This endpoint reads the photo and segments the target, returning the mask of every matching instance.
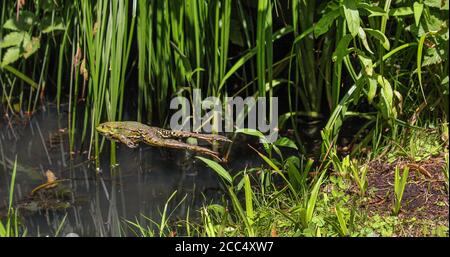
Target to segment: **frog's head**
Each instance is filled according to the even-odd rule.
[[[109,138],[114,138],[119,135],[123,135],[126,134],[126,130],[122,125],[120,122],[106,122],[98,125],[96,129],[99,133]]]
[[[111,140],[117,141],[126,144],[129,148],[134,148],[138,146],[138,142],[142,139],[141,130],[136,126],[136,122],[106,122],[97,126],[96,130],[101,134],[107,138]]]

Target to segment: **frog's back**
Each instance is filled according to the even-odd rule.
[[[148,128],[149,126],[146,125],[139,122],[133,121],[124,121],[120,122],[117,122],[122,126],[127,128],[144,129]]]
[[[102,127],[110,130],[127,131],[135,132],[140,131],[146,131],[150,129],[150,127],[144,124],[134,121],[114,121],[110,122],[105,122],[99,125],[99,127]]]

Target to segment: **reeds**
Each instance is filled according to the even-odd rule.
[[[264,144],[265,154],[255,149],[265,166],[255,174],[249,168],[233,177],[223,166],[204,158],[199,158],[215,171],[225,184],[233,213],[228,212],[227,205],[208,205],[200,213],[205,230],[201,231],[190,225],[186,226],[189,235],[199,233],[210,236],[233,235],[259,235],[261,222],[278,222],[266,219],[275,213],[295,230],[295,235],[322,235],[319,224],[324,222],[315,214],[324,209],[334,209],[333,218],[339,235],[352,235],[353,214],[341,203],[329,203],[319,189],[326,179],[324,170],[331,164],[343,177],[350,175],[358,187],[361,198],[367,194],[367,167],[343,163],[338,157],[336,143],[342,128],[349,117],[361,119],[359,134],[364,135],[351,155],[368,145],[372,150],[368,158],[382,155],[389,151],[392,142],[401,138],[399,134],[448,119],[448,1],[441,6],[428,2],[398,1],[306,1],[294,0],[287,2],[272,0],[249,1],[213,0],[132,1],[80,0],[71,2],[61,1],[29,1],[23,6],[17,6],[17,1],[1,1],[0,6],[0,62],[1,105],[5,118],[30,116],[47,101],[56,103],[59,109],[63,103],[69,102],[70,152],[77,152],[79,140],[89,147],[89,155],[98,159],[102,144],[95,128],[100,122],[121,120],[125,118],[164,127],[170,116],[169,101],[176,96],[193,97],[193,89],[202,89],[202,97],[252,96],[277,96],[288,102],[280,114],[280,127],[294,129],[297,135],[293,150],[303,149],[299,134],[302,129],[298,116],[306,117],[307,122],[320,118],[327,123],[322,131],[322,150],[319,163],[296,155],[284,158],[278,148],[287,144]],[[399,213],[408,172],[405,168],[402,177],[396,167],[394,214]],[[0,226],[0,235],[19,235],[10,201],[7,224]],[[168,208],[166,203],[160,224],[155,222],[161,236],[168,234]],[[111,208],[115,234],[122,234],[116,211]],[[129,222],[143,234],[155,236],[154,230],[141,227],[138,222]],[[313,168],[313,162],[320,165],[316,170],[320,175],[311,180],[307,177]],[[11,33],[22,35],[21,40],[11,43],[6,37]],[[278,175],[284,187],[276,189],[272,181]],[[115,163],[115,148],[112,142],[110,162]],[[12,200],[15,165],[9,195]],[[24,27],[18,25],[26,18],[32,21]],[[245,205],[240,202],[239,193],[243,194]],[[246,133],[259,136],[259,131]],[[448,166],[445,171],[448,187]],[[242,180],[235,184],[241,174]]]
[[[75,150],[75,132],[82,134],[81,141],[88,143],[91,155],[97,157],[100,150],[99,139],[94,129],[99,122],[106,120],[119,120],[123,118],[125,102],[132,119],[165,127],[171,114],[168,104],[172,97],[181,96],[192,98],[193,89],[202,89],[203,96],[270,96],[287,97],[288,106],[279,116],[292,121],[284,124],[299,132],[298,116],[306,117],[310,120],[320,117],[326,120],[325,134],[332,140],[336,138],[342,125],[349,116],[368,117],[366,125],[372,130],[371,136],[382,127],[405,126],[403,122],[413,115],[418,106],[424,105],[423,109],[432,108],[442,113],[448,116],[448,62],[444,53],[448,53],[448,41],[444,33],[449,29],[430,16],[446,22],[445,9],[428,4],[419,5],[403,1],[383,1],[378,4],[366,1],[347,0],[338,2],[290,1],[288,5],[282,1],[268,0],[254,2],[225,0],[123,1],[84,1],[36,6],[31,0],[17,10],[15,1],[3,1],[1,5],[0,22],[13,24],[15,18],[34,17],[33,23],[24,32],[40,41],[33,46],[33,51],[19,56],[17,60],[4,66],[0,74],[2,104],[10,115],[32,114],[45,99],[54,100],[58,106],[69,100],[71,149]],[[2,41],[11,30],[11,26],[4,26],[0,31]],[[279,46],[278,39],[287,36],[292,38],[289,42]],[[10,48],[6,46],[0,49],[1,59]],[[280,56],[278,48],[291,49],[288,53]],[[361,108],[372,109],[366,112],[357,112]],[[375,129],[374,122],[377,118],[380,125]],[[302,143],[297,136],[297,142],[302,150]],[[50,20],[50,26],[44,26]]]
[[[9,186],[9,192],[7,214],[5,224],[0,219],[0,237],[13,237],[26,236],[27,230],[26,232],[26,228],[23,232],[23,228],[19,222],[18,213],[13,207],[13,203],[15,183],[17,167],[17,155],[13,165],[13,168],[11,176],[11,180]]]
[[[98,134],[95,131],[95,127],[103,120],[106,113],[106,119],[110,121],[120,120],[122,116],[125,85],[125,78],[134,30],[134,26],[136,15],[136,1],[132,2],[133,6],[131,10],[131,19],[129,19],[130,1],[97,1],[95,5],[88,1],[81,1],[81,7],[80,21],[83,33],[82,40],[87,67],[89,74],[87,83],[88,95],[87,107],[85,113],[85,123],[84,128],[87,128],[86,122],[89,115],[90,123],[90,149],[95,148],[95,156],[98,156],[99,150]]]

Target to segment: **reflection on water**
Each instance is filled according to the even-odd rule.
[[[168,198],[176,191],[176,195],[168,204],[168,213],[174,211],[172,219],[186,218],[188,208],[191,215],[196,215],[195,211],[205,203],[210,203],[218,199],[221,193],[221,183],[216,174],[186,151],[161,149],[144,145],[136,149],[132,149],[117,144],[117,166],[112,168],[109,164],[109,142],[106,141],[101,158],[101,172],[98,176],[93,162],[87,160],[87,153],[77,154],[72,161],[69,157],[67,134],[63,133],[67,127],[67,115],[57,115],[55,110],[51,109],[37,114],[28,122],[23,125],[14,124],[13,129],[2,120],[0,131],[0,215],[7,205],[12,167],[17,155],[17,174],[14,195],[15,206],[25,206],[22,212],[22,221],[28,229],[28,235],[53,236],[65,217],[60,236],[73,232],[83,236],[108,236],[131,235],[124,220],[138,221],[142,224],[151,225],[141,214],[158,223]],[[72,197],[68,197],[66,209],[32,211],[27,202],[30,192],[37,186],[44,183],[46,170],[51,170],[60,179],[65,179],[58,188],[68,188]],[[255,164],[256,158],[249,158],[241,154],[231,158],[226,168],[236,171]]]

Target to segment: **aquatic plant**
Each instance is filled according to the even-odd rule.
[[[404,166],[402,175],[400,175],[400,169],[397,165],[395,169],[394,186],[394,191],[395,195],[394,202],[393,213],[397,216],[399,212],[401,207],[401,203],[403,198],[403,194],[407,183],[409,172],[409,168],[408,166]]]
[[[59,111],[68,111],[69,149],[71,158],[87,153],[99,169],[101,152],[110,149],[110,165],[117,163],[115,142],[109,149],[94,128],[102,121],[134,120],[166,128],[171,116],[170,100],[178,96],[193,99],[195,89],[201,89],[202,97],[280,97],[279,127],[280,137],[269,144],[260,131],[238,128],[228,135],[234,138],[244,135],[257,136],[262,147],[250,146],[263,163],[262,167],[250,167],[236,174],[213,160],[198,158],[214,171],[225,185],[228,202],[204,206],[200,211],[204,230],[187,221],[185,228],[189,235],[261,235],[262,228],[274,227],[273,234],[283,233],[280,227],[288,227],[293,235],[355,235],[357,213],[347,206],[351,202],[342,195],[341,188],[355,182],[359,192],[358,201],[369,196],[368,167],[349,160],[357,158],[396,160],[400,155],[416,163],[442,152],[448,141],[440,140],[439,126],[448,126],[449,111],[448,48],[449,1],[422,0],[418,1],[392,0],[372,1],[358,0],[310,1],[176,0],[90,1],[31,0],[27,1],[1,1],[0,6],[0,89],[1,111],[8,127],[13,129],[14,121],[31,117],[40,109],[54,103]],[[142,229],[137,222],[127,223],[147,235],[170,235],[165,209],[162,222],[154,222],[160,231]],[[394,214],[399,212],[406,182],[396,169]],[[322,147],[318,153],[307,157],[307,142],[317,136]],[[11,234],[12,220],[1,226],[3,234]],[[213,132],[218,132],[220,118],[212,116]],[[121,235],[121,228],[115,218],[114,231]],[[306,133],[310,125],[321,133]],[[341,140],[351,136],[349,143],[342,147]],[[321,192],[324,183],[331,188],[329,192]],[[245,118],[249,109],[235,115]],[[341,178],[329,177],[335,171]],[[448,164],[444,171],[448,183]],[[233,145],[224,150],[228,153],[233,150]],[[271,214],[283,221],[278,224]],[[395,221],[375,221],[384,224]],[[341,148],[348,148],[344,155]]]
[[[6,221],[0,220],[0,237],[13,237],[26,236],[27,232],[26,228],[24,229],[20,223],[17,211],[13,207],[13,202],[15,182],[16,177],[17,165],[17,157],[16,157],[11,175],[11,179],[9,187],[9,199],[6,217]]]

